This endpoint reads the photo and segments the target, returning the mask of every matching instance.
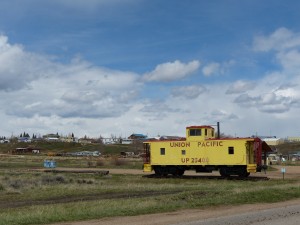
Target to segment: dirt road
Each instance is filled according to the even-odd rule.
[[[62,223],[52,224],[55,225],[114,225],[118,224],[127,225],[221,225],[225,224],[230,225],[278,225],[276,224],[296,225],[300,224],[300,199],[295,200],[269,204],[256,204],[237,206],[215,207],[203,210],[181,210],[176,212],[156,214],[152,214],[137,216],[124,217],[106,218],[98,220],[83,221]]]

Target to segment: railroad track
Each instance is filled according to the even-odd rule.
[[[176,176],[170,175],[164,176],[160,176],[155,174],[152,174],[148,175],[144,175],[143,177],[147,178],[166,179],[195,179],[204,180],[208,179],[213,180],[238,180],[253,181],[257,181],[268,180],[271,178],[265,177],[259,177],[251,176],[247,177],[231,176],[227,177],[217,176],[196,176],[190,175]]]

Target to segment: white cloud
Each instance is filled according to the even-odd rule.
[[[53,62],[45,56],[30,53],[25,51],[22,46],[9,44],[6,36],[0,36],[0,76],[1,80],[0,85],[1,105],[6,105],[2,109],[7,115],[11,116],[31,118],[37,116],[45,117],[48,116],[57,116],[61,118],[94,118],[117,117],[130,108],[133,100],[137,97],[141,85],[138,81],[138,75],[134,73],[106,69],[94,66],[77,58],[70,63],[65,65]]]
[[[287,75],[299,75],[300,63],[300,33],[296,33],[291,31],[286,28],[280,28],[268,36],[261,35],[254,38],[253,45],[253,51],[260,51],[265,52],[274,51],[275,53],[276,59],[285,71]]]
[[[300,33],[295,33],[286,28],[282,27],[273,32],[271,35],[267,36],[260,35],[255,37],[254,40],[253,45],[253,49],[256,51],[268,51],[273,50],[280,51],[287,50],[292,48],[296,48],[300,46]]]
[[[222,63],[213,62],[208,64],[203,67],[202,72],[204,75],[208,77],[214,75],[218,75],[223,74],[231,67],[235,64],[235,62],[234,60],[230,60]]]
[[[55,70],[55,66],[43,56],[39,56],[34,54],[25,52],[22,46],[18,45],[12,45],[8,43],[8,39],[6,36],[0,35],[0,75],[1,81],[0,86],[0,90],[10,91],[24,88],[28,86],[30,82],[46,75],[46,72],[50,66],[53,66],[53,70]]]
[[[178,60],[177,60],[173,62],[164,63],[157,66],[156,66],[155,70],[145,74],[143,77],[144,81],[150,82],[153,81],[160,82],[160,81],[164,82],[168,82],[178,80],[188,76],[195,72],[200,66],[200,62],[196,60],[192,61],[188,63],[183,63]]]
[[[188,86],[174,87],[171,92],[171,93],[173,97],[180,97],[188,99],[195,98],[196,98],[201,94],[207,91],[208,91],[204,86],[200,85],[192,85]]]
[[[182,110],[178,107],[170,106],[167,102],[161,101],[146,101],[144,105],[140,110],[143,114],[151,120],[163,120],[168,116],[170,116],[170,114],[175,114],[181,111]]]
[[[226,92],[226,94],[234,94],[243,93],[252,89],[255,87],[255,83],[251,81],[247,81],[239,80],[235,82],[231,85],[230,86]]]
[[[248,95],[250,94],[243,94],[238,96],[234,101],[236,103],[242,107],[248,108],[253,107],[254,107],[259,111],[269,113],[281,113],[289,111],[291,107],[291,102],[295,99],[291,97],[285,97],[276,93],[272,92],[273,93],[267,93],[259,95],[253,96]]]
[[[277,60],[279,61],[285,71],[289,73],[286,74],[296,75],[300,75],[300,54],[299,50],[295,49],[292,49],[292,50],[280,52],[276,55]],[[300,41],[300,38],[299,39]]]
[[[273,57],[281,68],[280,70],[268,72],[258,81],[249,84],[239,81],[232,85],[230,89],[228,89],[227,93],[243,93],[234,99],[234,102],[238,104],[239,106],[247,108],[252,107],[258,110],[259,112],[277,114],[285,114],[294,110],[299,110],[300,94],[298,87],[300,83],[299,75],[300,67],[300,33],[296,33],[284,28],[279,28],[268,36],[261,35],[254,38],[253,45],[253,50],[264,52],[272,52],[271,57]]]
[[[202,70],[203,74],[206,76],[212,76],[210,75],[215,74],[219,72],[220,68],[221,65],[218,63],[211,63],[205,66],[204,67]]]
[[[274,49],[279,50],[286,49],[290,44],[288,43],[292,43],[290,41],[294,40],[293,33],[289,30],[283,27],[278,29],[274,32],[268,37],[261,35],[257,36],[254,38],[253,47],[255,51],[269,51]]]

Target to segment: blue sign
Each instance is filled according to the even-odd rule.
[[[56,161],[50,160],[44,160],[44,167],[47,168],[56,168]]]

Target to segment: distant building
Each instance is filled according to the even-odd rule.
[[[93,143],[96,141],[94,139],[88,138],[81,138],[77,141],[82,144],[88,144]]]
[[[18,142],[21,142],[30,143],[31,141],[30,137],[19,137],[18,140]]]
[[[298,137],[294,136],[296,137],[287,137],[287,141],[292,142],[300,142],[300,137]]]
[[[66,137],[60,137],[60,141],[65,142],[72,143],[73,142],[77,142],[76,138],[72,137],[73,136],[70,136]]]
[[[267,138],[263,138],[261,139],[267,143],[267,144],[272,146],[276,146],[280,144],[284,143],[284,140],[280,138],[272,137],[265,137]]]
[[[10,141],[6,139],[2,139],[1,138],[0,143],[9,143]]]
[[[101,138],[102,143],[106,145],[109,144],[120,144],[121,142],[121,138],[113,137],[109,137],[111,138]]]
[[[133,142],[133,140],[131,139],[121,139],[121,144],[132,144]]]
[[[135,140],[140,140],[145,139],[148,137],[146,135],[140,134],[133,134],[129,136],[128,139]]]
[[[43,135],[43,139],[49,141],[59,141],[60,136],[57,134],[45,134],[47,135]]]

